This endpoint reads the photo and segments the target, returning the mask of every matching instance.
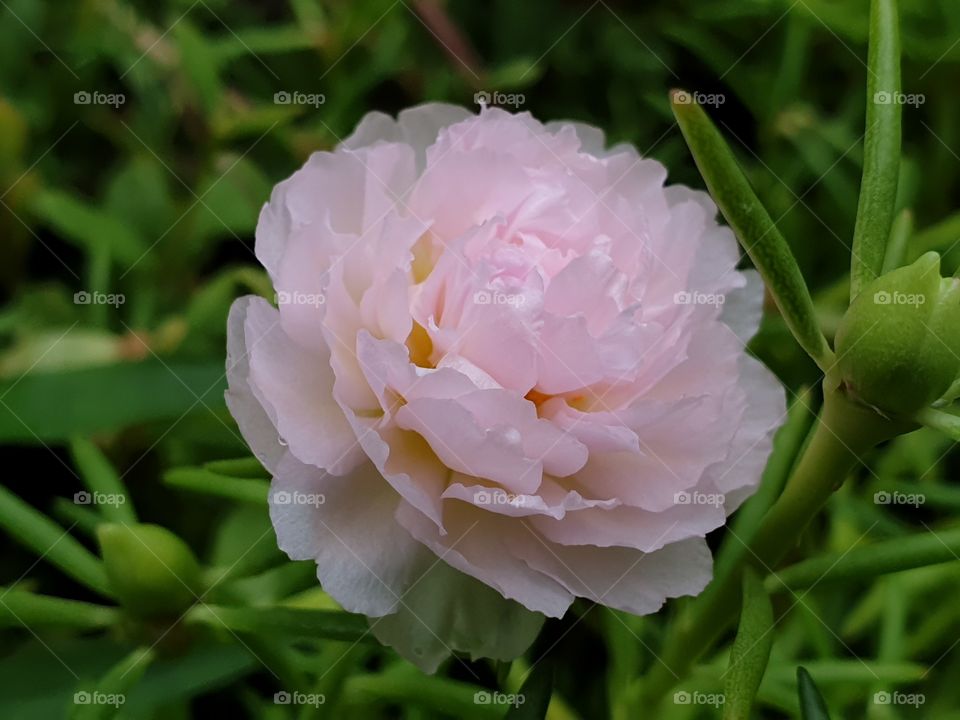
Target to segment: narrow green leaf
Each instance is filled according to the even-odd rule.
[[[504,720],[542,720],[546,717],[552,694],[554,681],[554,672],[553,661],[549,659],[541,659],[529,672],[518,693],[518,702],[512,705],[506,715]]]
[[[115,608],[72,600],[41,595],[21,590],[0,588],[0,627],[13,627],[60,626],[78,629],[96,629],[110,627],[118,622],[121,613]]]
[[[231,477],[256,479],[268,477],[269,473],[255,457],[244,457],[242,458],[213,461],[204,464],[203,468],[219,475],[223,475]]]
[[[960,238],[960,211],[916,233],[911,240],[908,260],[912,260],[931,250],[938,251],[942,253],[954,245]]]
[[[877,650],[877,659],[882,662],[896,662],[905,658],[907,626],[907,617],[910,603],[907,598],[907,584],[910,579],[902,574],[885,578],[877,585],[882,589],[884,602],[883,613]],[[871,698],[877,698],[877,694],[887,690],[888,684],[879,682],[872,686]]]
[[[726,701],[724,707],[724,720],[749,720],[753,703],[767,666],[774,637],[772,630],[774,619],[772,606],[762,581],[753,569],[746,568],[743,579],[743,602],[738,631],[731,650],[728,669],[724,675],[724,686]]]
[[[205,113],[210,114],[217,109],[222,97],[223,89],[219,76],[218,58],[206,38],[187,18],[175,25],[174,33],[179,51],[181,68],[185,77],[195,92]]]
[[[161,420],[175,420],[192,410],[201,413],[224,407],[223,392],[226,386],[223,363],[162,363],[150,360],[55,373],[33,373],[0,383],[0,442],[46,443],[64,441],[75,435],[110,431],[133,424]]]
[[[117,522],[136,523],[137,519],[128,495],[119,475],[110,462],[98,447],[85,438],[77,436],[70,441],[70,449],[76,467],[89,492],[79,499],[88,501],[108,519]]]
[[[274,54],[286,54],[314,48],[317,44],[316,36],[294,25],[279,25],[240,30],[236,33],[226,33],[214,39],[209,40],[210,49],[220,66],[252,54],[267,56]]]
[[[366,706],[373,702],[429,709],[446,717],[462,718],[466,720],[501,720],[504,716],[504,705],[482,701],[483,694],[490,695],[488,691],[464,682],[436,676],[427,676],[402,666],[396,670],[375,674],[353,675],[344,684],[342,703],[346,705]],[[343,711],[342,716],[349,717],[353,716]]]
[[[13,538],[34,551],[44,560],[56,566],[69,576],[96,592],[109,597],[111,593],[103,564],[65,530],[5,488],[0,485],[0,524]]]
[[[937,533],[933,532],[878,542],[841,553],[832,554],[806,560],[778,571],[766,579],[765,585],[771,593],[785,588],[795,591],[823,582],[860,580],[872,578],[878,575],[941,563],[955,561],[960,551],[960,530],[954,529]],[[918,486],[917,492],[923,492]]]
[[[290,0],[290,5],[299,25],[305,29],[315,33],[325,25],[327,10],[312,0]]]
[[[198,181],[196,192],[204,200],[194,207],[197,237],[177,238],[178,246],[190,257],[206,246],[197,243],[217,237],[234,237],[254,232],[259,214],[259,205],[270,193],[271,183],[259,166],[249,158],[232,154],[219,156],[208,174]]]
[[[136,685],[157,654],[152,648],[142,647],[136,649],[111,668],[94,688],[79,690],[74,696],[74,710],[71,716],[72,720],[106,720],[117,716],[126,702],[127,691]]]
[[[850,300],[854,299],[865,284],[876,278],[881,271],[895,211],[901,151],[901,97],[899,20],[896,0],[871,0],[870,33],[868,60],[867,104],[863,175],[852,251]]]
[[[256,575],[275,567],[291,565],[290,561],[278,547],[269,514],[261,504],[237,503],[228,506],[213,534],[207,556],[210,567],[205,571],[206,587],[210,588],[226,581]],[[314,563],[307,563],[312,570]],[[314,582],[317,577],[311,572]]]
[[[130,690],[125,707],[132,718],[146,717],[167,718],[170,712],[163,712],[172,703],[189,701],[193,697],[207,694],[228,686],[255,670],[263,670],[260,661],[231,637],[232,642],[218,642],[197,638],[185,652],[169,658],[161,658],[151,665],[141,682]]]
[[[172,469],[164,474],[163,479],[166,484],[178,488],[204,494],[261,505],[267,505],[269,489],[269,482],[261,479],[228,477],[202,468],[188,468]]]
[[[314,720],[314,718],[331,718],[342,717],[341,706],[346,683],[361,671],[368,656],[374,649],[358,645],[352,646],[345,651],[340,644],[328,643],[319,649],[319,657],[313,659],[316,668],[324,668],[316,681],[313,689],[324,697],[323,708],[302,708],[299,720]],[[414,716],[409,720],[416,720],[416,713],[408,713]]]
[[[929,668],[919,663],[901,662],[880,662],[872,660],[863,660],[859,659],[842,660],[832,659],[807,661],[804,666],[811,676],[817,678],[818,688],[837,687],[846,689],[857,686],[869,687],[878,681],[894,684],[907,684],[914,683],[924,678]],[[772,665],[764,681],[775,683],[789,683],[792,675],[788,667]]]
[[[952,484],[940,483],[926,483],[919,485],[915,482],[907,480],[898,482],[888,481],[877,482],[872,485],[871,491],[875,498],[878,493],[886,493],[889,498],[894,493],[899,493],[901,498],[908,500],[915,500],[926,508],[943,509],[953,513],[960,512],[960,488]]]
[[[241,633],[262,634],[267,636],[312,637],[351,642],[366,641],[375,642],[365,617],[340,611],[321,610],[287,607],[268,607],[264,608],[230,607],[203,604],[192,607],[185,616],[185,622],[207,625],[214,628],[225,628]]]
[[[636,710],[631,707],[632,696],[631,689],[637,678],[636,668],[641,666],[644,649],[636,640],[634,633],[642,637],[642,632],[637,632],[638,624],[645,622],[646,618],[639,618],[611,608],[603,608],[603,625],[608,657],[608,663],[605,674],[607,695],[611,720],[625,720],[636,715]]]
[[[72,241],[88,252],[93,252],[102,247],[109,249],[110,255],[121,263],[132,264],[141,259],[148,264],[152,259],[148,256],[144,257],[149,245],[134,229],[116,218],[69,194],[55,190],[42,190],[32,200],[31,209],[46,225],[54,229],[67,240]],[[87,288],[88,291],[110,292],[110,288]]]
[[[802,666],[798,666],[797,671],[798,694],[802,720],[830,720],[830,716],[824,700],[809,674]]]
[[[817,322],[810,293],[788,245],[753,190],[730,149],[699,104],[689,102],[690,94],[674,91],[671,97],[672,108],[684,136],[710,192],[725,217],[762,276],[792,333],[801,346],[822,369],[826,370],[832,365],[833,355]]]
[[[90,539],[95,539],[97,527],[108,521],[102,515],[92,510],[87,506],[78,504],[71,498],[58,497],[54,499],[50,514],[62,524],[69,526],[79,534]]]

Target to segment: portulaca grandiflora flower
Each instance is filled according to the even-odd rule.
[[[717,223],[715,206],[705,193],[665,183],[666,168],[625,145],[606,149],[601,131],[575,123],[542,124],[530,116],[486,107],[478,114],[448,105],[423,105],[400,113],[397,119],[371,112],[335,151],[315,153],[299,171],[276,187],[256,227],[256,253],[275,285],[277,306],[258,296],[237,299],[229,318],[228,403],[249,445],[272,474],[271,515],[280,546],[292,559],[316,561],[320,584],[344,609],[369,616],[373,634],[427,670],[454,651],[509,660],[529,647],[545,616],[561,617],[577,596],[638,615],[656,612],[667,598],[700,593],[711,577],[711,555],[704,538],[756,488],[784,409],[784,391],[770,372],[744,350],[760,319],[762,287],[756,274],[738,271],[734,234]]]

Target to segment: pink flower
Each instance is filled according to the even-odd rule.
[[[711,555],[703,538],[755,489],[784,409],[784,393],[772,374],[743,349],[760,319],[762,290],[756,274],[737,271],[738,247],[706,193],[664,184],[666,168],[623,145],[606,151],[600,130],[571,123],[541,125],[529,115],[485,108],[478,117],[452,105],[424,105],[402,112],[397,120],[372,112],[336,151],[315,153],[302,169],[276,187],[258,222],[255,251],[275,284],[279,310],[257,296],[236,300],[229,318],[229,406],[251,448],[272,473],[271,514],[281,548],[294,560],[314,559],[322,587],[347,610],[370,616],[374,635],[431,671],[453,650],[509,660],[527,649],[545,616],[561,617],[576,596],[639,615],[657,611],[667,598],[700,593],[711,577]]]

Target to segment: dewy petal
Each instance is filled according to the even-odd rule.
[[[501,426],[485,428],[478,424],[473,415],[457,401],[432,398],[414,398],[396,412],[396,422],[400,428],[412,431],[425,438],[433,451],[447,467],[464,474],[487,479],[500,484],[516,492],[527,493],[534,492],[540,484],[543,465],[539,458],[528,458],[524,452],[522,434],[514,428]]]
[[[477,480],[455,473],[443,495],[443,499],[458,499],[472,504],[487,511],[517,517],[536,515],[543,515],[561,521],[569,512],[592,508],[601,508],[608,509],[621,505],[618,499],[597,500],[584,498],[578,491],[564,489],[558,481],[548,476],[544,478],[536,495],[519,495],[506,493],[502,488],[486,485],[473,484]]]
[[[544,471],[556,477],[571,476],[583,467],[588,457],[587,448],[575,438],[564,433],[551,422],[539,418],[532,403],[510,392],[500,389],[478,390],[457,396],[458,403],[469,411],[480,427],[488,429],[499,428],[511,428],[519,434],[524,454],[528,458],[542,461]]]
[[[364,459],[356,437],[342,410],[333,397],[333,372],[329,363],[329,355],[310,353],[291,341],[280,325],[278,311],[261,298],[253,298],[248,303],[244,326],[249,362],[249,384],[252,391],[274,423],[280,436],[287,444],[291,453],[300,460],[340,475],[350,472]]]
[[[771,451],[774,435],[786,416],[786,401],[784,389],[774,375],[763,364],[745,353],[740,359],[740,385],[746,405],[742,419],[730,444],[726,459],[707,468],[703,481],[704,487],[713,487],[725,496],[725,510],[729,515],[756,489]]]
[[[231,306],[227,323],[227,350],[226,371],[228,388],[225,393],[226,404],[235,419],[244,438],[255,455],[268,470],[273,472],[285,451],[274,423],[249,386],[249,347],[255,340],[247,342],[245,327],[247,314],[251,303],[257,299],[252,296],[238,298]]]
[[[762,316],[764,292],[762,281],[759,273],[754,270],[743,270],[742,274],[745,280],[744,286],[733,290],[726,293],[720,319],[727,324],[735,333],[741,342],[745,344],[757,333]]]
[[[747,354],[743,344],[759,326],[763,293],[754,273],[738,271],[739,251],[731,230],[718,224],[716,206],[704,192],[665,184],[666,168],[625,145],[607,150],[601,130],[569,123],[543,125],[530,115],[486,107],[478,113],[433,103],[402,112],[397,120],[372,112],[334,152],[315,154],[293,177],[277,186],[258,223],[256,250],[276,287],[280,313],[258,298],[238,301],[229,317],[228,403],[252,449],[274,475],[274,493],[323,494],[323,505],[272,503],[271,514],[281,546],[294,557],[315,559],[322,585],[346,608],[372,616],[372,632],[422,668],[432,671],[452,650],[508,660],[527,648],[543,616],[560,617],[577,596],[634,613],[654,613],[668,597],[698,593],[710,579],[710,555],[704,540],[757,485],[783,414],[784,394],[774,375]]]

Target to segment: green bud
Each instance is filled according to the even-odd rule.
[[[201,570],[195,557],[185,542],[164,528],[150,523],[133,525],[108,523],[98,526],[97,534],[109,582],[120,604],[133,615],[144,618],[181,613],[195,601],[201,585]]]
[[[960,282],[955,278],[940,278],[940,256],[934,252],[928,252],[911,265],[897,269],[870,282],[854,300],[840,324],[836,336],[837,363],[844,389],[851,397],[875,408],[886,415],[909,416],[941,397],[960,374]]]

